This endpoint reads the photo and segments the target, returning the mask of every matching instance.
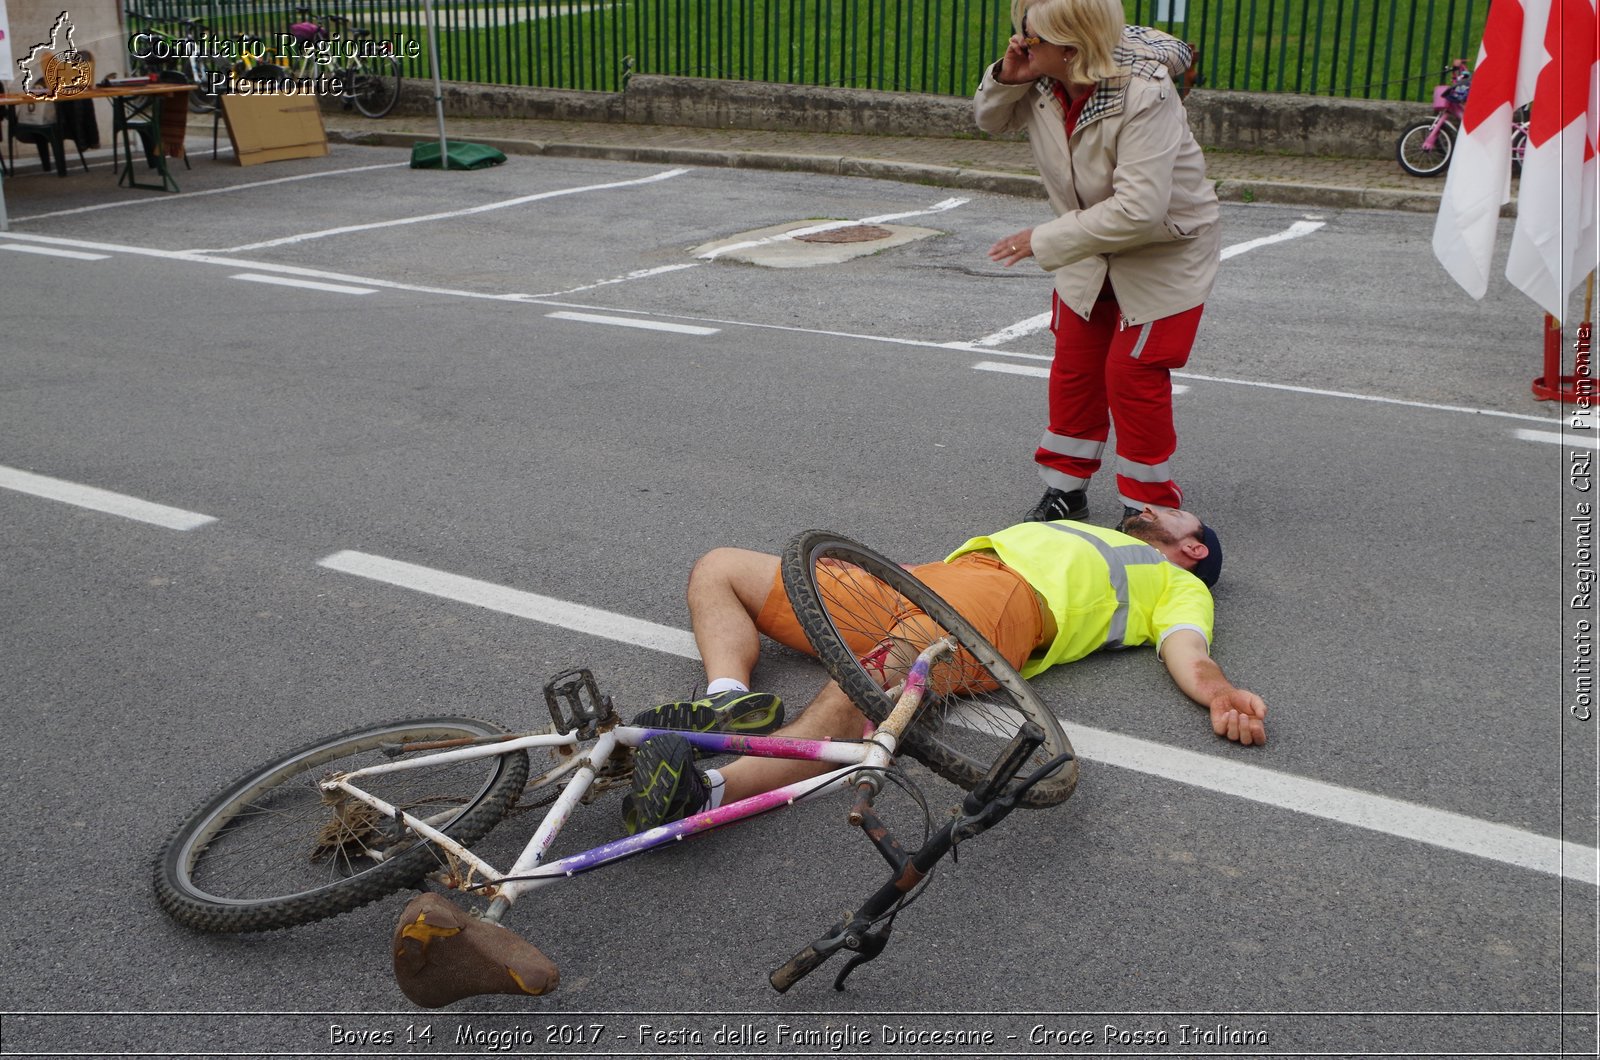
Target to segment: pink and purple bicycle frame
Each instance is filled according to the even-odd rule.
[[[586,752],[580,752],[577,733],[547,733],[516,736],[503,741],[437,752],[335,775],[321,782],[322,791],[348,794],[434,843],[469,869],[452,885],[493,898],[484,918],[496,922],[525,893],[618,860],[831,790],[869,785],[875,793],[882,771],[892,763],[901,733],[909,725],[926,692],[932,659],[954,647],[949,640],[940,640],[921,653],[899,688],[894,712],[867,739],[855,741],[687,732],[621,725],[600,733]],[[757,757],[814,761],[838,765],[832,771],[687,817],[547,863],[544,858],[617,746],[636,746],[663,732],[675,732],[702,749]],[[532,782],[531,787],[552,783],[574,771],[513,866],[503,873],[427,821],[416,818],[361,788],[356,782],[365,777],[413,769],[424,765],[491,757],[533,748],[571,748],[571,757]]]

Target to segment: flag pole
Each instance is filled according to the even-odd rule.
[[[433,0],[425,0],[427,19],[431,70],[434,84],[434,99],[438,125],[440,169],[447,169],[449,164],[442,90],[442,81],[437,36],[436,16]]]

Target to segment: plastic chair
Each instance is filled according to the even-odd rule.
[[[15,151],[17,142],[36,146],[43,166],[47,171],[53,167],[62,178],[68,175],[64,141],[72,140],[84,171],[89,169],[84,153],[85,141],[92,147],[98,146],[98,131],[91,102],[65,100],[6,107],[6,135],[11,172],[15,172]]]

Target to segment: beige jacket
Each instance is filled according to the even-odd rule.
[[[1203,155],[1189,128],[1186,113],[1164,60],[1181,70],[1188,62],[1188,49],[1169,36],[1130,26],[1116,57],[1129,73],[1100,83],[1085,106],[1069,143],[1065,134],[1064,113],[1047,78],[1022,86],[998,82],[999,62],[986,72],[974,98],[977,126],[991,134],[1026,129],[1056,218],[1033,229],[1032,248],[1039,265],[1054,273],[1056,290],[1064,304],[1087,319],[1108,274],[1125,323],[1136,325],[1190,309],[1206,300],[1214,283],[1220,258],[1219,208],[1213,184],[1206,178]]]

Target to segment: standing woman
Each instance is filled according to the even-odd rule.
[[[1125,26],[1121,0],[1013,0],[1014,34],[1002,59],[987,70],[975,96],[975,121],[987,133],[1027,130],[1055,218],[997,241],[988,257],[1008,267],[1030,257],[1055,276],[1051,325],[1056,344],[1049,385],[1049,426],[1034,457],[1047,490],[1029,520],[1081,519],[1087,515],[1086,485],[1099,467],[1112,419],[1116,427],[1116,482],[1125,513],[1148,506],[1182,507],[1182,495],[1169,465],[1176,446],[1169,370],[1185,365],[1220,261],[1219,207],[1174,80],[1186,70],[1193,55],[1185,43],[1150,28]]]

